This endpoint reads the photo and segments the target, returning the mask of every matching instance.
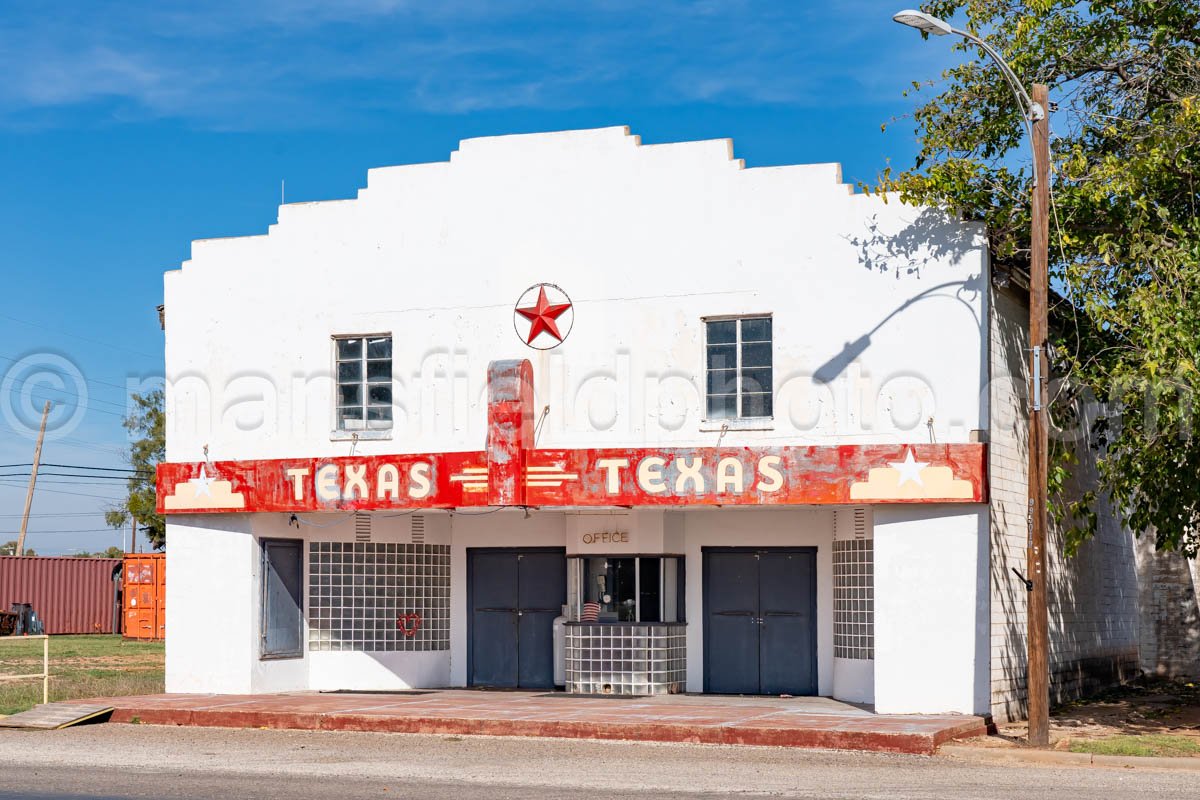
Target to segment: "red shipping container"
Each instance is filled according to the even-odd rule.
[[[135,639],[165,639],[165,553],[144,553],[140,554],[126,554],[124,564],[123,616],[125,637]]]
[[[122,564],[121,559],[24,556],[0,556],[0,610],[9,611],[13,603],[29,603],[42,621],[48,634],[73,634],[114,633],[114,620],[120,621],[114,609],[116,597],[114,579]]]

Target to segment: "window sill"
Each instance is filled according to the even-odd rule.
[[[390,440],[393,438],[393,430],[363,430],[359,431],[343,430],[335,430],[330,432],[330,441],[354,441],[356,436],[358,441],[368,441],[373,440],[377,441]]]
[[[773,417],[763,417],[759,418],[738,418],[722,420],[701,420],[700,427],[700,432],[720,432],[723,428],[729,431],[770,431],[775,429]]]

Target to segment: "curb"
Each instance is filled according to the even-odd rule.
[[[117,707],[109,722],[177,726],[376,732],[445,735],[476,735],[596,740],[613,740],[806,748],[934,756],[941,743],[958,738],[984,735],[984,724],[980,718],[965,718],[961,724],[934,732],[897,732],[816,728],[787,728],[747,725],[694,726],[667,722],[618,723],[565,720],[515,720],[466,718],[452,716],[395,716],[346,713],[189,709]]]
[[[1184,757],[1131,757],[1021,748],[983,748],[960,745],[944,745],[939,750],[939,754],[977,763],[1006,764],[1022,763],[1039,765],[1129,769],[1145,769],[1200,772],[1200,758]]]

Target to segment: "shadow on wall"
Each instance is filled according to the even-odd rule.
[[[1095,508],[1098,518],[1097,534],[1069,558],[1065,555],[1063,527],[1051,520],[1047,544],[1051,702],[1061,703],[1134,678],[1140,673],[1138,661],[1139,635],[1138,578],[1132,534],[1122,526],[1110,503],[1102,495]],[[1027,575],[1027,435],[1028,391],[1024,383],[1026,336],[1020,314],[998,314],[991,347],[997,370],[1007,370],[1013,377],[1012,418],[1001,418],[1003,401],[993,406],[991,473],[993,645],[993,713],[997,718],[1022,719],[1027,716],[1026,659],[1027,590],[1012,572],[1014,567]],[[1096,460],[1085,439],[1076,446],[1078,463],[1065,489],[1066,496],[1078,496],[1098,481]],[[997,306],[1014,302],[1009,298],[997,297]]]
[[[859,251],[859,261],[866,269],[880,276],[892,275],[898,280],[907,277],[921,281],[921,269],[928,260],[950,259],[955,264],[968,253],[978,249],[975,233],[976,228],[932,209],[922,209],[914,220],[897,232],[889,233],[883,231],[874,215],[867,221],[868,234],[862,237],[850,236],[843,237]],[[840,352],[832,356],[815,371],[813,379],[820,383],[832,383],[859,357],[871,346],[871,337],[892,319],[917,303],[933,297],[947,297],[940,290],[955,289],[954,296],[970,313],[982,331],[986,321],[977,315],[973,306],[963,296],[970,296],[973,301],[983,292],[984,275],[977,273],[959,281],[950,281],[927,287],[910,297],[882,318],[869,330],[851,342],[846,342]]]
[[[1123,527],[1107,497],[1100,495],[1094,508],[1098,518],[1097,533],[1070,558],[1064,555],[1065,541],[1063,527],[1052,523],[1050,528],[1047,554],[1050,561],[1049,623],[1051,698],[1054,703],[1072,700],[1136,678],[1140,674],[1138,584],[1133,534]],[[1067,496],[1077,496],[1100,479],[1093,452],[1082,442],[1075,448],[1079,461],[1065,489]]]
[[[1028,429],[1024,423],[1027,393],[1018,379],[1011,385],[1014,396],[1011,400],[1014,413],[1008,418],[1001,416],[1004,402],[992,402],[990,429],[991,556],[989,565],[992,589],[992,713],[999,719],[1023,719],[1027,717],[1026,658],[1028,592],[1012,569],[1027,573],[1025,548],[1027,527],[1025,470],[1018,464],[1004,463],[1007,458],[1025,458],[1028,451]],[[1023,357],[1027,339],[1024,325],[1007,315],[998,313],[989,346],[995,372],[1019,376],[1023,374]],[[1007,298],[996,297],[997,308]],[[997,382],[993,389],[1000,390],[1006,386]]]

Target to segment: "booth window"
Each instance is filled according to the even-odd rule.
[[[706,418],[710,420],[771,417],[773,413],[773,387],[772,318],[768,316],[706,319]]]
[[[387,430],[392,429],[392,340],[390,336],[356,336],[334,338],[335,350],[337,429],[342,431]]]
[[[683,573],[678,556],[590,556],[570,558],[575,608],[577,612],[587,606],[598,610],[597,622],[682,622],[683,596]]]

